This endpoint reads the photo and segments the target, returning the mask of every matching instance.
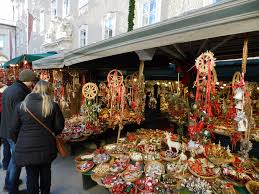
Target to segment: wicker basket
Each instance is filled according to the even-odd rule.
[[[231,183],[235,186],[240,187],[242,187],[246,184],[243,184],[243,183],[232,180],[232,179],[225,175],[222,175],[224,179],[230,182]],[[249,182],[249,181],[248,180],[248,182]]]
[[[215,179],[219,177],[220,175],[220,173],[219,173],[214,176],[202,176],[193,171],[188,165],[188,169],[190,173],[197,177],[199,177],[203,179],[210,180],[211,179]]]
[[[232,165],[236,168],[241,168],[239,167],[243,168],[245,173],[252,173],[254,169],[254,164],[252,162],[248,161],[241,163],[232,163]],[[240,165],[242,164],[246,164],[249,168],[250,169],[245,169],[241,166]]]
[[[259,192],[259,182],[253,181],[249,181],[248,183],[247,181],[246,187],[249,193],[252,194],[258,194]]]
[[[252,164],[256,172],[259,173],[259,161],[255,162],[252,163]]]
[[[221,166],[223,164],[227,164],[231,163],[235,161],[235,159],[236,158],[232,157],[228,159],[222,158],[212,158],[205,156],[209,161],[218,166]]]
[[[132,182],[132,183],[136,181],[142,176],[143,172],[140,171],[139,174],[140,175],[136,177],[131,179],[125,178],[124,175],[126,172],[130,172],[131,171],[127,171],[127,170],[123,172],[121,177],[123,177],[121,178],[127,182]]]
[[[82,159],[81,157],[85,155],[92,155],[92,153],[87,153],[89,152],[81,154],[78,156],[74,158],[76,159],[74,159],[76,163],[80,163],[88,160],[92,160],[93,157],[90,157],[86,159]]]
[[[179,154],[175,157],[174,158],[164,157],[163,158],[163,153],[162,155],[160,151],[160,158],[165,161],[170,162],[178,160],[180,156]]]
[[[93,168],[95,164],[92,162],[90,163],[92,163],[91,167],[87,168],[88,169],[82,170],[81,171],[80,166],[86,162],[80,162],[82,163],[78,163],[76,166],[77,171],[79,171],[81,173],[85,173],[89,171]]]
[[[161,175],[165,174],[165,167],[161,162],[157,161],[148,161],[145,166],[144,169],[145,173],[148,174],[148,168],[152,165],[158,165],[160,168],[162,172],[161,171]]]

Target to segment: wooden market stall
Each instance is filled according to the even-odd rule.
[[[258,10],[259,5],[258,1],[251,0],[226,1],[215,6],[200,10],[194,13],[135,30],[101,42],[68,52],[56,57],[48,58],[33,63],[33,67],[38,70],[54,68],[64,68],[58,72],[68,72],[76,71],[79,75],[79,82],[72,79],[71,86],[76,82],[83,88],[83,104],[82,116],[92,121],[83,126],[91,127],[97,121],[106,120],[107,127],[116,128],[117,141],[112,142],[91,153],[84,153],[76,158],[76,169],[83,174],[84,182],[91,177],[98,184],[107,188],[113,193],[123,193],[143,192],[162,193],[176,191],[195,191],[203,193],[233,193],[237,190],[244,193],[258,189],[258,160],[250,158],[259,156],[258,147],[258,129],[254,131],[254,136],[249,135],[253,127],[258,128],[258,106],[258,58],[246,59],[250,57],[258,57],[259,39]],[[131,115],[140,113],[146,120],[150,115],[148,129],[142,129],[120,136],[121,130],[125,124],[124,109]],[[67,102],[65,92],[61,89],[63,100]],[[106,106],[97,107],[101,99]],[[223,135],[219,130],[221,126],[225,126]],[[249,119],[249,125],[239,123]],[[98,108],[106,111],[96,114]],[[241,63],[234,62],[237,58],[242,59]],[[150,130],[150,128],[160,128],[160,130]],[[236,153],[240,148],[242,155]],[[147,108],[152,114],[147,114]],[[145,122],[139,122],[143,127]],[[236,142],[236,148],[231,149]],[[61,84],[64,89],[67,85]],[[241,140],[241,149],[238,145]],[[140,118],[136,116],[135,122]],[[251,107],[255,108],[253,113]],[[126,94],[130,94],[128,99]],[[241,97],[236,96],[240,93]]]

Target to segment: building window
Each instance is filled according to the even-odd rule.
[[[107,14],[104,19],[103,36],[104,39],[107,39],[112,37],[115,36],[115,29],[116,19],[116,15],[114,14]]]
[[[81,15],[85,14],[88,10],[88,0],[79,0],[79,15]]]
[[[51,0],[51,17],[54,18],[57,16],[57,0]]]
[[[0,49],[3,49],[4,47],[4,36],[2,35],[0,35]]]
[[[40,15],[40,33],[43,33],[45,29],[45,14],[44,10],[41,10]]]
[[[70,8],[71,4],[70,0],[63,0],[63,16],[65,17],[69,15],[70,13]]]
[[[79,30],[79,46],[82,47],[86,46],[88,43],[88,25],[82,25]]]
[[[143,4],[143,10],[142,8],[143,15],[142,19],[144,20],[142,22],[143,26],[144,26],[155,23],[156,21],[157,23],[157,0],[145,0]]]
[[[32,28],[33,32],[35,32],[36,34],[37,30],[37,21],[38,20],[34,19],[33,24],[33,30]]]

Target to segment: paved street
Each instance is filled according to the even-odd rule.
[[[56,159],[53,164],[52,169],[52,183],[51,194],[107,194],[111,193],[109,192],[105,189],[99,186],[95,186],[88,190],[87,191],[83,190],[82,185],[82,179],[81,174],[78,173],[75,169],[74,162],[72,157],[69,157],[64,159],[60,158]],[[6,194],[3,191],[3,187],[4,183],[5,173],[1,168],[0,171],[0,193]],[[25,169],[22,170],[21,179],[23,180],[23,184],[20,187],[20,189],[26,189],[26,176]]]

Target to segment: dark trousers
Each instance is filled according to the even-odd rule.
[[[32,165],[26,166],[27,180],[27,194],[39,194],[39,189],[41,192],[41,194],[50,194],[51,178],[51,164],[44,164],[40,165]]]
[[[21,171],[21,167],[18,167],[15,162],[14,160],[15,144],[12,139],[7,139],[10,146],[11,152],[11,159],[8,166],[6,173],[5,184],[9,192],[9,194],[16,194],[18,193],[19,179]]]
[[[10,146],[7,140],[8,139],[3,138],[2,141],[3,139],[3,157],[2,162],[3,166],[3,170],[7,170],[11,157],[11,151]]]

